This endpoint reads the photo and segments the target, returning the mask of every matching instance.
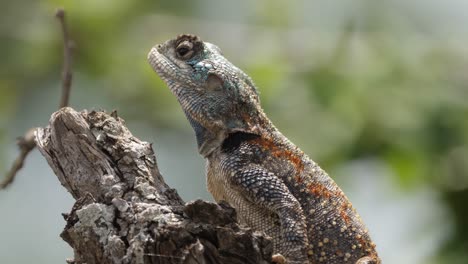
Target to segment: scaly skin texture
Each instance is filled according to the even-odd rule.
[[[224,58],[219,48],[212,44],[202,41],[195,35],[181,35],[176,38],[154,47],[148,55],[148,59],[153,68],[168,85],[180,104],[195,131],[200,154],[207,159],[207,181],[208,189],[217,201],[225,200],[238,210],[239,221],[255,229],[263,231],[273,238],[275,252],[285,257],[289,263],[344,263],[361,264],[380,263],[374,244],[359,216],[343,192],[329,176],[321,168],[277,130],[262,110],[256,88],[250,78],[243,72]]]

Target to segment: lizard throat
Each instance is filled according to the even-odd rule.
[[[217,131],[212,131],[207,129],[202,125],[191,117],[191,115],[185,112],[187,118],[189,122],[194,130],[197,141],[198,150],[201,155],[205,158],[209,156],[214,150],[219,149],[223,142],[227,136],[225,132],[221,130]]]

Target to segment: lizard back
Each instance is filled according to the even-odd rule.
[[[254,164],[264,167],[282,180],[300,204],[302,211],[306,218],[308,243],[307,252],[310,263],[353,263],[366,256],[377,259],[375,245],[372,241],[365,226],[354,208],[343,192],[333,180],[321,168],[299,149],[285,138],[267,139],[250,135],[233,135],[238,139],[228,139],[220,150],[207,158],[207,181],[208,189],[217,201],[225,200],[239,211],[239,221],[255,229],[263,231],[273,238],[276,252],[285,251],[280,246],[283,239],[281,235],[279,216],[266,208],[260,208],[247,199],[229,183],[231,168]]]

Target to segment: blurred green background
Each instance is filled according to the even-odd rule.
[[[249,74],[259,87],[263,107],[278,128],[331,174],[351,199],[368,226],[384,263],[468,263],[468,26],[468,1],[454,0],[327,1],[323,0],[275,1],[270,0],[254,1],[181,1],[84,0],[76,1],[42,0],[0,0],[0,172],[6,172],[17,154],[15,139],[32,126],[45,126],[51,113],[57,109],[60,93],[60,75],[62,64],[62,38],[60,28],[54,14],[57,7],[65,7],[72,37],[76,43],[71,106],[77,109],[117,109],[137,137],[153,143],[160,168],[168,183],[188,201],[197,198],[212,199],[205,189],[204,160],[198,156],[193,133],[174,97],[147,64],[146,55],[151,47],[181,33],[193,33],[221,47],[226,57]],[[31,153],[13,185],[0,193],[0,263],[64,263],[64,258],[73,256],[71,248],[58,237],[65,224],[60,213],[69,211],[73,203],[71,197],[61,186],[41,155],[36,150]]]

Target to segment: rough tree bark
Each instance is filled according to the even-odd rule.
[[[155,156],[151,145],[134,137],[116,113],[78,111],[65,107],[53,114],[47,127],[36,130],[36,141],[38,149],[47,160],[63,186],[69,191],[76,201],[70,213],[64,215],[67,223],[61,236],[74,250],[74,259],[68,262],[89,264],[98,263],[270,263],[272,251],[272,241],[259,233],[237,225],[235,210],[224,204],[216,204],[199,200],[185,204],[176,191],[166,184],[158,170]]]

